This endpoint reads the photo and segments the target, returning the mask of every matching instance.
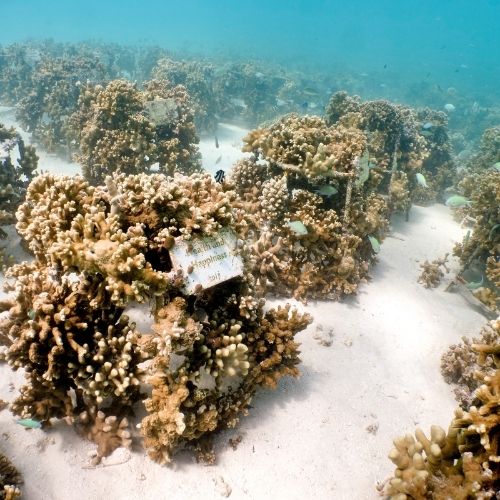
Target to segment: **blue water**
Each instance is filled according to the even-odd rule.
[[[12,1],[0,0],[2,18],[0,34],[0,44],[29,39],[52,38],[57,41],[78,41],[92,39],[130,44],[147,42],[175,50],[214,55],[220,54],[280,61],[289,65],[336,70],[341,69],[376,76],[377,83],[385,88],[420,81],[431,81],[443,87],[453,87],[475,93],[479,98],[490,99],[500,86],[500,0],[314,0],[257,0],[251,1],[221,0],[143,1],[133,0],[111,1],[86,0]]]

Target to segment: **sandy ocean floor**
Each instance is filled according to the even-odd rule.
[[[438,204],[428,207],[413,207],[409,223],[395,216],[390,234],[384,242],[370,282],[362,286],[358,294],[340,303],[322,301],[296,306],[312,314],[315,320],[298,338],[302,345],[301,378],[283,380],[276,391],[261,391],[254,400],[250,414],[233,430],[220,433],[216,440],[217,464],[213,466],[198,465],[190,452],[180,452],[170,467],[159,466],[148,459],[138,440],[133,450],[119,449],[99,466],[90,468],[88,454],[96,447],[81,438],[62,421],[46,431],[23,429],[6,409],[0,412],[0,447],[24,475],[23,499],[32,500],[221,499],[305,499],[365,500],[378,498],[376,483],[392,474],[393,465],[386,457],[396,436],[409,432],[419,425],[427,432],[432,424],[448,427],[456,405],[451,390],[440,375],[440,357],[449,344],[459,341],[462,335],[475,335],[487,320],[470,307],[461,296],[444,291],[458,265],[452,261],[452,271],[437,289],[428,290],[418,283],[419,262],[443,256],[464,233],[446,207]],[[240,146],[245,130],[223,123],[218,133],[219,149],[213,136],[203,137],[201,143],[204,165],[208,171],[227,170],[241,155]],[[13,400],[23,380],[22,373],[13,373],[7,365],[0,365],[0,399]],[[78,172],[77,165],[38,151],[41,170],[69,174]],[[14,124],[12,110],[0,107],[0,122]],[[228,440],[242,435],[242,441],[234,451]],[[287,301],[269,301],[274,305]]]

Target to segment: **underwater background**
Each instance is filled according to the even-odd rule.
[[[385,97],[401,93],[401,87],[418,84],[444,89],[451,86],[473,93],[475,98],[487,103],[499,96],[499,74],[500,34],[498,28],[500,16],[500,0],[444,0],[439,2],[428,0],[331,1],[259,0],[249,2],[188,0],[180,2],[168,1],[71,1],[53,0],[41,3],[37,1],[2,2],[2,26],[0,42],[6,44],[31,38],[73,42],[92,39],[106,42],[155,44],[177,51],[181,50],[196,54],[249,57],[276,61],[291,66],[319,68],[325,71],[340,69],[361,73],[368,82],[374,96]]]
[[[500,0],[262,1],[0,1],[0,467],[0,500],[186,499],[376,499],[500,498],[500,32]]]

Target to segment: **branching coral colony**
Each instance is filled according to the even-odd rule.
[[[38,158],[33,147],[25,144],[20,135],[12,128],[7,128],[0,123],[0,238],[5,238],[6,234],[2,227],[3,226],[15,223],[16,219],[15,214],[18,207],[24,198],[28,184],[33,177],[37,166]],[[0,249],[0,260],[3,264],[4,258],[3,253]]]
[[[245,137],[244,151],[254,152],[254,158],[241,160],[233,169],[231,181],[239,196],[237,203],[249,214],[246,236],[251,242],[251,269],[257,280],[257,289],[262,293],[291,294],[298,299],[334,297],[355,292],[359,282],[367,276],[369,264],[387,227],[387,207],[383,197],[371,191],[365,177],[369,165],[361,159],[366,147],[365,136],[358,129],[340,125],[330,128],[320,117],[301,117],[292,114],[281,119],[269,127],[254,130]]]
[[[351,97],[345,92],[337,92],[331,98],[325,112],[325,119],[328,125],[337,124],[357,128],[365,134],[367,142],[366,155],[370,162],[370,175],[367,182],[378,192],[388,195],[389,206],[393,209],[408,213],[413,201],[424,202],[433,201],[452,181],[451,148],[446,130],[447,120],[445,114],[426,109],[417,112],[409,108],[384,101],[369,101],[362,103],[358,96]]]
[[[472,229],[468,231],[462,242],[456,245],[453,253],[458,256],[463,266],[459,276],[472,291],[477,298],[493,311],[500,311],[500,171],[495,168],[492,160],[500,157],[500,129],[497,129],[497,141],[483,139],[483,146],[481,152],[476,156],[475,171],[466,177],[458,184],[467,204],[465,211],[467,220],[472,223]],[[494,130],[490,130],[485,133],[486,138],[491,139]],[[490,144],[493,148],[485,148],[486,144]]]
[[[21,497],[21,491],[19,487],[22,482],[21,476],[14,466],[4,455],[0,453],[0,500],[14,500]]]
[[[40,421],[45,428],[53,418],[65,418],[98,444],[96,461],[118,446],[130,446],[132,435],[128,422],[135,404],[143,398],[147,414],[140,425],[145,447],[152,459],[164,464],[181,445],[196,444],[220,428],[235,426],[240,415],[245,415],[257,387],[274,387],[283,375],[297,376],[298,346],[293,337],[311,321],[288,306],[263,312],[264,301],[254,299],[252,285],[241,276],[209,289],[198,287],[192,296],[183,290],[186,274],[172,266],[169,250],[179,241],[194,242],[196,238],[216,234],[223,227],[241,231],[231,208],[235,193],[226,192],[208,175],[166,177],[160,174],[119,175],[106,179],[106,186],[93,187],[81,177],[57,177],[47,174],[37,177],[29,187],[26,201],[17,212],[17,229],[36,258],[33,262],[14,265],[8,272],[8,290],[16,295],[2,306],[10,312],[0,325],[0,337],[7,346],[6,359],[14,369],[25,368],[27,382],[10,408],[14,414]],[[139,332],[126,313],[136,303],[149,304],[155,322],[151,332]],[[144,384],[151,390],[148,396],[140,391]]]
[[[490,344],[472,344],[469,352],[476,358],[475,363],[480,369],[475,372],[476,388],[472,397],[472,404],[466,410],[458,409],[448,431],[433,425],[429,438],[418,428],[415,433],[415,437],[409,434],[394,441],[395,447],[388,456],[397,467],[394,477],[386,485],[384,493],[394,500],[413,499],[417,500],[426,499],[445,500],[450,499],[476,499],[483,500],[497,498],[500,490],[500,347],[499,339],[500,321],[492,321],[489,328],[495,331],[496,340]]]
[[[84,176],[93,184],[101,184],[106,176],[118,171],[130,174],[145,172],[158,172],[170,175],[177,171],[187,174],[201,170],[201,160],[197,145],[199,141],[195,128],[190,100],[183,86],[172,87],[165,81],[155,80],[145,83],[143,90],[138,90],[136,85],[122,80],[111,81],[105,88],[99,85],[86,87],[80,95],[78,111],[74,113],[70,119],[72,130],[81,150],[77,157],[82,166]]]
[[[72,58],[55,58],[45,57],[38,62],[23,90],[24,95],[17,105],[16,116],[23,128],[33,134],[33,139],[50,151],[60,150],[69,151],[71,138],[68,126],[68,118],[76,110],[80,93],[82,86],[99,83],[109,79],[104,67],[95,56],[85,55],[80,55]]]

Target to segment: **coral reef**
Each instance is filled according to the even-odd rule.
[[[7,239],[7,234],[1,227],[12,224],[16,222],[15,212],[25,197],[27,186],[34,175],[37,167],[38,159],[33,146],[26,145],[21,137],[14,128],[7,128],[0,123],[0,239]],[[0,266],[2,267],[7,264],[12,260],[11,256],[6,255],[4,248],[0,247]]]
[[[68,129],[68,118],[76,110],[80,93],[82,86],[99,83],[109,78],[104,69],[95,56],[85,55],[69,58],[55,58],[45,57],[38,63],[36,68],[31,74],[29,85],[24,90],[24,95],[17,105],[16,116],[23,128],[33,134],[33,139],[42,145],[49,151],[55,151],[61,148],[68,152],[71,148],[70,142],[71,138]]]
[[[459,185],[463,195],[467,198],[466,217],[472,224],[472,229],[468,231],[462,242],[457,244],[454,249],[454,254],[459,257],[463,267],[458,277],[473,291],[475,296],[481,300],[493,311],[500,309],[499,285],[500,253],[500,172],[495,170],[485,170],[479,173],[474,173],[466,177]]]
[[[500,162],[500,126],[496,126],[487,129],[483,132],[480,143],[479,151],[469,159],[466,166],[468,171],[474,173],[479,173],[489,169],[492,169],[497,162]]]
[[[446,265],[448,254],[446,254],[443,258],[439,258],[431,262],[426,261],[419,266],[423,269],[418,279],[418,282],[423,284],[425,288],[433,288],[438,286],[444,274],[442,267],[446,272],[450,272]]]
[[[351,97],[345,91],[333,94],[325,110],[325,119],[328,125],[347,124],[360,130],[365,134],[367,142],[367,154],[371,165],[368,183],[380,193],[388,195],[390,208],[408,214],[412,202],[426,202],[433,201],[448,186],[452,183],[453,167],[451,156],[451,148],[448,137],[446,116],[442,113],[427,109],[416,111],[410,108],[382,100],[362,102],[358,96]]]
[[[360,160],[365,147],[364,135],[358,130],[343,126],[330,127],[319,117],[302,117],[292,114],[277,121],[269,127],[252,130],[244,140],[244,151],[254,152],[254,158],[242,160],[234,166],[229,186],[239,194],[237,204],[247,214],[246,237],[251,241],[250,252],[251,271],[256,279],[257,290],[282,295],[292,295],[299,299],[337,297],[355,292],[360,281],[366,278],[370,261],[375,253],[373,245],[381,240],[387,227],[387,207],[383,198],[375,193],[370,193],[359,179],[363,171]]]
[[[441,360],[441,372],[446,382],[454,386],[454,392],[457,400],[463,410],[469,407],[474,403],[475,397],[475,391],[479,386],[478,380],[473,375],[480,370],[490,372],[494,367],[493,358],[487,358],[480,367],[478,363],[478,356],[474,349],[474,345],[493,346],[500,343],[500,320],[493,320],[483,327],[478,337],[475,337],[471,340],[463,336],[461,344],[451,345],[446,353],[443,354]]]
[[[37,420],[46,428],[52,418],[64,418],[98,446],[93,464],[119,446],[129,446],[134,436],[130,424],[135,405],[143,400],[147,413],[140,425],[145,447],[152,459],[165,464],[177,449],[189,443],[195,447],[219,428],[235,426],[240,415],[246,414],[257,387],[275,387],[281,376],[296,376],[299,350],[293,336],[311,321],[288,306],[264,311],[264,301],[255,299],[251,284],[242,275],[210,288],[196,287],[194,295],[186,292],[184,286],[190,270],[174,269],[169,251],[182,241],[194,246],[198,238],[215,235],[224,227],[239,233],[241,224],[231,209],[236,194],[226,191],[207,174],[165,176],[161,174],[118,175],[106,178],[106,185],[93,187],[81,177],[58,177],[44,173],[30,184],[24,204],[19,207],[17,229],[36,258],[33,262],[17,264],[8,271],[7,290],[14,295],[0,305],[8,314],[0,324],[0,339],[7,347],[6,360],[13,369],[25,368],[27,381],[10,407],[16,415]],[[149,307],[154,323],[149,331],[139,331],[127,312],[139,302]]]
[[[21,497],[21,491],[19,487],[22,482],[21,475],[14,466],[4,455],[0,453],[0,499],[5,500],[14,500]]]
[[[201,166],[198,144],[199,140],[195,129],[189,96],[182,86],[171,87],[164,81],[151,81],[144,84],[143,90],[139,90],[136,85],[122,80],[114,80],[106,86],[88,86],[83,89],[79,100],[78,109],[70,119],[72,131],[79,145],[79,153],[75,156],[82,166],[84,176],[93,184],[102,183],[105,177],[118,171],[130,174],[145,172],[157,172],[171,174],[177,171],[188,174],[200,170]]]
[[[196,61],[178,61],[171,58],[161,58],[153,69],[152,74],[153,78],[160,80],[166,80],[172,85],[181,85],[186,88],[192,99],[196,125],[203,130],[214,131],[217,127],[217,118],[218,104],[213,86],[214,76],[214,69],[212,65],[207,63]]]
[[[33,146],[26,145],[20,135],[16,132],[14,128],[7,128],[0,123],[0,225],[11,224],[15,222],[15,213],[18,207],[23,200],[25,195],[27,186],[33,177],[38,163],[38,159]]]
[[[448,116],[444,112],[425,108],[416,110],[416,116],[420,126],[419,134],[424,137],[427,155],[423,162],[421,172],[425,179],[425,184],[417,183],[413,190],[412,199],[414,203],[425,204],[439,200],[443,200],[445,189],[452,186],[456,178],[456,171],[452,153],[452,148],[449,136],[448,127]]]
[[[499,438],[500,422],[500,361],[499,356],[500,344],[492,345],[473,345],[472,349],[476,354],[480,367],[489,360],[491,370],[482,369],[475,373],[478,385],[474,395],[474,404],[465,410],[457,409],[447,432],[438,426],[432,426],[429,439],[420,428],[416,430],[415,437],[408,435],[399,438],[394,441],[395,448],[390,452],[389,458],[397,467],[393,478],[387,483],[384,492],[391,499],[399,500],[410,499],[465,499],[469,498],[486,499],[495,498],[500,490],[500,442]]]

